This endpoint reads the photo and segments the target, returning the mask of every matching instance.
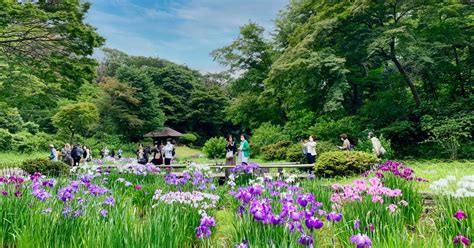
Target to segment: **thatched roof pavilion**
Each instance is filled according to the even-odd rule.
[[[168,138],[175,139],[183,136],[183,134],[175,130],[168,127],[165,127],[158,130],[150,132],[144,135],[144,137],[148,138],[152,138],[154,141],[154,143],[161,144],[165,144]]]

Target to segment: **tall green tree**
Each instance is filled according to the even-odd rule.
[[[66,130],[70,135],[70,143],[74,143],[74,136],[77,134],[84,134],[97,124],[99,120],[99,113],[97,108],[94,104],[90,103],[78,102],[80,103],[74,103],[62,106],[56,114],[52,117],[53,123],[56,128]]]

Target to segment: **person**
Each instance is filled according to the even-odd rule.
[[[301,141],[302,151],[305,157],[307,156],[307,148],[305,144],[309,141],[306,140],[303,140]]]
[[[76,144],[72,150],[71,153],[73,160],[74,161],[73,166],[78,166],[80,165],[80,161],[82,157],[83,153],[83,151],[80,144]]]
[[[306,146],[306,155],[308,163],[309,164],[313,164],[315,163],[316,155],[316,143],[314,140],[314,136],[310,135],[308,140],[304,145],[305,148]]]
[[[241,134],[241,141],[239,149],[239,158],[241,163],[247,165],[250,155],[250,146],[244,134]]]
[[[155,143],[151,150],[152,154],[153,152],[153,157],[151,161],[154,165],[162,165],[163,163],[163,159],[162,157],[160,148],[159,148],[157,143]]]
[[[171,161],[175,155],[175,149],[172,143],[171,144],[171,139],[167,139],[167,143],[166,144],[163,148],[163,150],[165,161],[165,165],[171,165]]]
[[[137,162],[140,164],[145,164],[148,162],[145,159],[145,154],[143,144],[140,144],[136,152],[137,158]]]
[[[115,153],[114,149],[111,149],[110,155],[113,159],[115,157]]]
[[[103,150],[103,155],[106,159],[109,155],[109,150],[106,146]]]
[[[119,148],[117,152],[117,155],[120,160],[122,158],[122,154],[123,152],[121,148]]]
[[[339,149],[344,150],[351,150],[352,148],[352,146],[349,140],[347,135],[345,134],[341,134],[340,137],[341,141],[343,141],[343,145],[338,147]]]
[[[234,141],[232,135],[230,135],[227,137],[226,154],[226,165],[235,165],[235,156],[237,149]]]
[[[49,157],[50,160],[53,161],[58,161],[58,155],[56,149],[55,149],[53,144],[50,144],[49,147],[51,151],[51,153]]]
[[[61,148],[62,160],[63,162],[70,166],[73,166],[73,160],[71,154],[71,147],[69,143],[66,143],[62,149]]]
[[[91,152],[89,148],[84,145],[83,148],[83,157],[84,163],[87,167],[87,162],[90,162],[92,159]]]
[[[383,147],[379,139],[376,137],[375,136],[373,132],[369,132],[368,134],[368,138],[371,140],[373,148],[373,151],[376,156],[380,158],[381,157],[386,153],[386,151]]]

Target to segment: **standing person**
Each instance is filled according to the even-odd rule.
[[[162,165],[163,163],[163,161],[160,148],[159,148],[157,143],[155,143],[151,150],[151,151],[153,155],[151,162],[155,165]]]
[[[110,155],[113,159],[115,157],[115,153],[114,149],[111,149]]]
[[[141,164],[146,164],[147,161],[145,159],[145,153],[144,148],[142,144],[140,144],[136,152],[137,160],[138,163]]]
[[[339,149],[344,150],[351,150],[352,148],[351,144],[348,138],[347,134],[341,134],[340,137],[341,141],[343,141],[343,145],[338,147]]]
[[[234,139],[233,141],[233,139],[232,135],[229,135],[227,138],[226,153],[226,161],[225,165],[231,166],[235,166],[236,164],[235,153],[236,155],[237,149]],[[230,168],[226,168],[224,172],[225,172],[225,176],[227,179],[230,175]]]
[[[175,149],[172,143],[171,144],[171,139],[167,139],[167,143],[166,144],[163,148],[164,157],[165,163],[165,165],[171,165],[171,161],[175,155]]]
[[[104,149],[104,156],[106,159],[109,155],[109,150],[106,146]]]
[[[87,163],[91,161],[92,159],[91,152],[89,148],[84,145],[83,148],[83,157],[84,163],[87,167]]]
[[[62,158],[62,160],[63,162],[70,166],[73,166],[73,160],[71,154],[71,145],[68,143],[67,142],[61,150]]]
[[[49,157],[50,160],[53,161],[58,161],[58,155],[56,149],[55,149],[53,144],[50,144],[49,147],[51,151],[51,153]]]
[[[75,145],[71,153],[72,153],[72,157],[74,161],[74,165],[72,166],[79,166],[80,164],[81,159],[83,154],[83,151],[80,144],[76,144],[78,145]]]
[[[239,158],[241,163],[247,165],[250,155],[250,146],[244,134],[241,134],[241,141],[239,149]]]
[[[307,153],[306,154],[308,164],[313,164],[315,163],[316,155],[316,143],[314,140],[314,136],[310,134],[309,139],[304,145],[306,148]]]
[[[122,158],[122,154],[123,152],[121,148],[119,148],[117,152],[117,155],[120,160]]]
[[[373,151],[376,156],[380,158],[381,157],[386,153],[386,151],[383,147],[379,139],[376,137],[375,136],[373,132],[369,132],[368,134],[368,138],[371,140],[373,148]]]

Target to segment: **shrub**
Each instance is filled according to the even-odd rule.
[[[41,159],[34,159],[26,160],[22,163],[21,168],[25,171],[31,174],[38,172],[45,175],[53,176],[68,175],[70,171],[69,167],[64,163],[59,161],[52,161],[48,159],[44,159],[40,158]]]
[[[315,134],[318,139],[323,140],[328,140],[335,143],[342,143],[340,140],[339,135],[343,133],[347,134],[352,144],[356,141],[354,139],[360,134],[361,130],[360,124],[358,120],[354,117],[348,116],[350,117],[345,117],[336,121],[329,120],[325,120],[319,121],[314,126],[310,128],[310,133]]]
[[[27,131],[32,134],[35,134],[39,132],[40,126],[36,123],[32,122],[28,121],[30,122],[27,122],[23,124],[23,128]]]
[[[287,141],[281,141],[277,143],[265,146],[262,148],[261,153],[264,160],[270,161],[279,160],[283,160],[286,158],[286,154],[288,150],[291,145],[291,142]]]
[[[10,150],[11,148],[12,139],[13,139],[12,135],[7,129],[1,128],[0,129],[0,150],[3,151]]]
[[[334,151],[332,152],[326,152],[320,155],[315,165],[315,173],[321,176],[325,176],[329,177],[347,175],[355,173],[360,173],[370,169],[371,164],[377,162],[377,158],[371,154],[359,151]]]
[[[185,133],[187,134],[183,134],[183,135],[180,139],[180,141],[182,144],[189,145],[195,142],[198,138],[195,134],[191,133]]]
[[[226,140],[222,137],[214,137],[210,139],[204,144],[203,151],[207,156],[209,158],[215,159],[218,158],[223,158],[225,157],[226,149],[226,144],[227,144]]]
[[[255,155],[260,153],[261,149],[265,146],[278,143],[278,142],[283,141],[289,140],[288,135],[284,134],[281,127],[277,125],[273,125],[269,123],[263,123],[259,128],[255,129],[250,140],[253,150],[252,150]]]
[[[337,145],[334,144],[328,141],[316,141],[316,148],[317,156],[319,156],[324,153],[327,152],[333,151],[337,151],[338,150]]]
[[[286,154],[286,160],[290,162],[298,162],[302,164],[306,164],[307,161],[305,156],[303,152],[301,144],[293,144],[287,149]]]

